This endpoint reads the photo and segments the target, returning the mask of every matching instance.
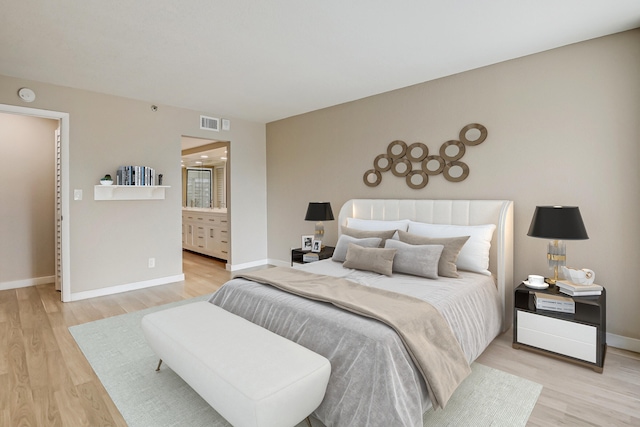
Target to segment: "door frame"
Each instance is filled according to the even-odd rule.
[[[70,227],[69,184],[69,134],[70,120],[69,113],[18,106],[6,104],[0,104],[0,112],[14,114],[51,119],[56,119],[60,121],[61,143],[61,176],[62,184],[61,196],[62,219],[61,242],[62,264],[61,299],[64,302],[71,301],[71,276],[70,271],[71,265],[70,252],[71,254],[70,239]]]

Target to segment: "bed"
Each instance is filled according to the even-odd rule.
[[[211,297],[210,302],[296,342],[328,358],[333,366],[325,399],[313,415],[327,426],[422,426],[422,416],[432,405],[427,385],[415,360],[414,352],[408,351],[398,333],[386,324],[370,318],[359,316],[328,303],[309,299],[243,278],[233,278]],[[338,221],[339,240],[336,249],[344,248],[343,241],[353,242],[353,237],[342,237],[345,231],[352,233],[354,229],[383,228],[388,224],[408,224],[403,238],[424,228],[430,233],[433,226],[442,233],[493,226],[487,245],[488,270],[468,271],[458,268],[457,277],[437,277],[437,280],[394,272],[389,276],[361,269],[346,268],[344,263],[330,259],[297,266],[308,273],[341,278],[371,288],[398,293],[429,302],[446,320],[468,363],[476,359],[499,333],[506,328],[510,313],[513,277],[513,202],[501,200],[401,200],[355,199],[345,203],[340,210]],[[393,240],[399,240],[399,232],[395,232]]]

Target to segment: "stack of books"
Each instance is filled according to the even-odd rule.
[[[575,303],[573,299],[559,295],[534,292],[534,302],[537,310],[545,310],[575,314]]]
[[[319,255],[316,253],[305,253],[303,256],[303,262],[307,263],[310,262],[318,261],[319,259]]]
[[[145,166],[120,166],[117,171],[116,178],[116,185],[150,186],[156,185],[156,174],[155,169]]]
[[[594,296],[601,295],[603,288],[602,286],[595,284],[587,285],[574,283],[567,280],[558,280],[556,284],[561,292],[568,295],[573,296]]]

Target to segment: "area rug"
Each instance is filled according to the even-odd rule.
[[[115,404],[130,427],[209,426],[231,426],[179,377],[166,367],[159,373],[154,372],[158,359],[146,343],[140,327],[141,318],[147,313],[208,298],[204,296],[71,327],[70,331]],[[424,426],[524,426],[528,419],[542,389],[542,385],[474,362],[471,374],[458,389],[444,410],[428,411],[424,417]],[[314,427],[323,425],[316,420],[312,420]],[[306,423],[300,423],[298,427],[304,427]]]

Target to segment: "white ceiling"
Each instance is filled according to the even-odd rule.
[[[640,0],[328,0],[320,1],[288,0],[16,0],[2,2],[0,17],[0,74],[133,98],[153,103],[183,107],[226,117],[268,122],[588,39],[640,27]]]

